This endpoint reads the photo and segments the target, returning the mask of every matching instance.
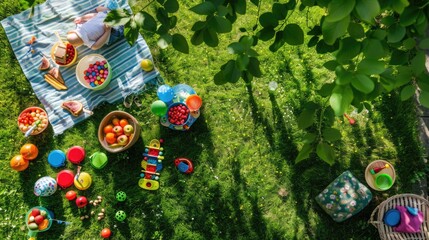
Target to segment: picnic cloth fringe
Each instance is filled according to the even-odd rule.
[[[97,50],[92,50],[84,46],[77,47],[78,59],[73,66],[59,68],[69,90],[63,91],[57,91],[44,80],[44,73],[38,70],[43,55],[50,59],[50,52],[54,43],[58,41],[55,32],[56,30],[65,41],[67,32],[75,28],[74,19],[92,11],[98,6],[103,4],[105,0],[47,0],[46,2],[35,7],[34,16],[29,18],[30,10],[5,18],[1,22],[16,57],[26,77],[29,81],[37,97],[43,105],[48,114],[50,123],[54,131],[54,135],[58,135],[89,117],[91,116],[83,112],[80,116],[75,117],[61,107],[62,102],[68,100],[79,100],[87,109],[92,110],[104,102],[112,103],[120,100],[131,94],[140,93],[146,89],[145,84],[150,83],[156,85],[163,81],[156,69],[150,72],[142,71],[139,64],[143,58],[153,59],[150,50],[144,39],[140,35],[134,46],[129,46],[125,39],[121,40]],[[113,74],[112,79],[108,86],[102,90],[95,91],[84,88],[78,83],[75,73],[77,62],[85,56],[92,53],[100,54],[106,58],[111,66]],[[30,53],[30,47],[27,43],[33,35],[37,39],[33,46],[35,53]],[[126,0],[118,0],[119,7],[131,10]]]

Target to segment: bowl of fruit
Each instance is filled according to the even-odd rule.
[[[68,42],[64,41],[66,42],[56,42],[51,49],[51,57],[55,62],[57,64],[60,66],[64,66],[65,67],[73,65],[76,61],[77,57],[77,51],[73,45]]]
[[[26,225],[29,231],[28,235],[33,237],[39,232],[43,232],[49,230],[52,224],[52,217],[48,210],[46,208],[39,206],[35,207],[34,207],[27,212],[26,217]]]
[[[76,77],[79,83],[84,87],[88,89],[95,90],[99,90],[103,89],[108,85],[110,81],[112,76],[111,67],[106,59],[102,55],[96,54],[90,54],[81,59],[78,64],[76,68]]]
[[[46,111],[39,107],[29,107],[24,110],[19,114],[18,119],[18,125],[21,132],[30,134],[31,135],[37,135],[44,131],[47,127],[49,123],[48,118]]]
[[[168,121],[172,124],[176,126],[182,126],[186,124],[190,116],[190,111],[188,107],[183,103],[174,103],[169,106],[167,111]]]
[[[130,114],[126,112],[120,111],[113,111],[106,115],[102,120],[99,126],[98,131],[98,137],[99,141],[103,148],[112,153],[115,153],[123,151],[129,148],[136,143],[140,135],[140,126],[137,120]]]

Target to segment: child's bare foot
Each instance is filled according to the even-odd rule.
[[[74,21],[74,23],[78,24],[82,23],[82,17],[77,17]]]

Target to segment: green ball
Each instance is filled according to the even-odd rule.
[[[121,221],[121,222],[125,220],[126,218],[126,213],[124,211],[120,210],[117,212],[116,212],[115,216],[116,220]]]
[[[122,191],[119,191],[116,195],[116,199],[121,202],[125,201],[127,196],[126,197],[126,193]]]
[[[154,102],[153,102],[151,106],[151,112],[158,116],[164,116],[167,112],[168,108],[165,102],[161,101],[162,100],[158,100]]]

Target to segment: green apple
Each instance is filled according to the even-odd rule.
[[[129,125],[125,125],[123,128],[123,132],[124,130],[125,135],[129,136],[133,133],[134,129],[132,125],[128,124]]]
[[[117,142],[119,145],[123,145],[123,146],[127,144],[128,142],[128,136],[124,135],[120,135],[119,137],[118,135]]]

